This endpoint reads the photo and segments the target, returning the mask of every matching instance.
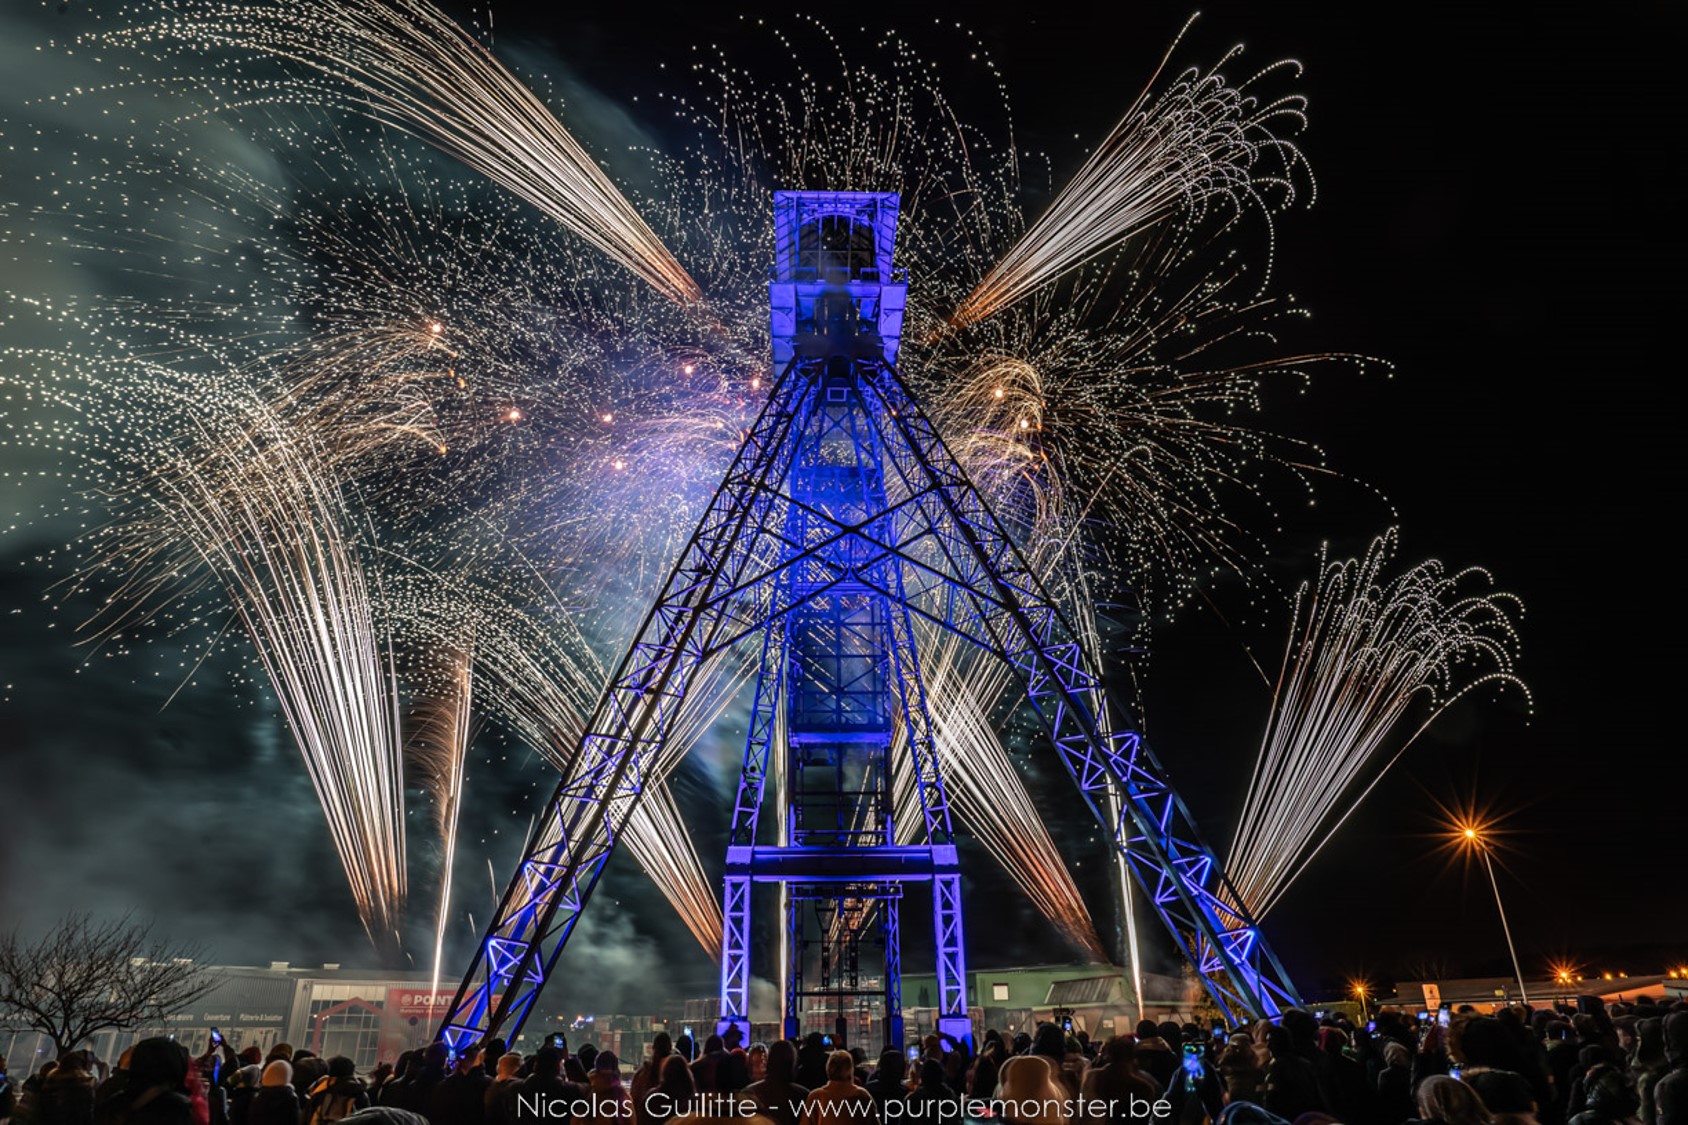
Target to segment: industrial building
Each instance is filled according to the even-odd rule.
[[[184,1044],[196,1055],[207,1049],[213,1026],[239,1051],[254,1044],[265,1051],[282,1042],[326,1056],[347,1055],[363,1070],[432,1039],[435,1014],[451,1001],[453,991],[432,989],[427,972],[386,973],[344,969],[333,963],[313,968],[295,967],[286,962],[274,962],[265,967],[209,966],[216,987],[190,1007],[167,1015],[163,1022],[127,1032],[102,1031],[89,1045],[101,1059],[113,1062],[133,1041],[165,1034]],[[34,1032],[0,1033],[0,1047],[14,1073],[26,1074],[54,1050],[50,1041]]]

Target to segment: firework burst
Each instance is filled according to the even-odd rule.
[[[173,6],[165,18],[101,34],[97,42],[201,58],[220,49],[259,53],[303,67],[306,74],[261,93],[256,98],[347,106],[379,122],[423,138],[526,201],[667,296],[689,302],[701,296],[697,286],[623,194],[538,97],[459,24],[422,0],[350,0],[320,7],[257,3],[187,4]],[[250,103],[256,97],[249,91],[230,100]]]
[[[1220,201],[1234,208],[1255,203],[1267,215],[1275,208],[1262,193],[1277,192],[1283,204],[1293,200],[1306,161],[1285,134],[1305,125],[1306,98],[1294,93],[1264,101],[1253,92],[1259,82],[1279,69],[1300,70],[1293,61],[1280,62],[1240,84],[1229,84],[1224,71],[1242,51],[1237,47],[1209,69],[1189,68],[1163,87],[1158,80],[1177,47],[1176,40],[1153,78],[1119,122],[1039,218],[954,309],[953,323],[966,326],[995,314],[1160,221],[1179,214],[1197,216]]]
[[[1269,911],[1399,757],[1449,707],[1478,688],[1506,686],[1529,692],[1513,672],[1518,604],[1510,595],[1494,592],[1489,574],[1478,567],[1450,573],[1438,560],[1427,560],[1390,577],[1386,573],[1398,549],[1398,533],[1393,529],[1373,541],[1361,558],[1322,562],[1317,582],[1304,585],[1297,595],[1271,713],[1229,856],[1228,872],[1239,897],[1258,919]]]
[[[357,521],[323,448],[300,440],[275,400],[254,391],[264,378],[248,371],[194,377],[113,346],[124,357],[93,366],[81,356],[8,350],[5,384],[52,404],[75,420],[59,437],[98,469],[106,507],[117,517],[95,529],[88,544],[92,560],[71,589],[91,588],[102,573],[119,576],[84,631],[108,638],[184,599],[209,582],[221,591],[242,625],[303,757],[363,922],[377,949],[396,951],[406,891],[403,778],[398,705],[377,577],[367,570]]]

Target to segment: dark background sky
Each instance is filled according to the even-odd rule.
[[[1325,447],[1330,465],[1380,489],[1399,513],[1407,562],[1429,555],[1486,566],[1527,604],[1521,670],[1536,694],[1533,718],[1512,698],[1460,706],[1418,744],[1268,922],[1272,939],[1299,979],[1326,982],[1363,969],[1388,980],[1438,956],[1450,970],[1503,971],[1505,954],[1488,890],[1436,851],[1436,803],[1472,797],[1506,815],[1504,891],[1526,967],[1560,956],[1636,973],[1688,958],[1688,896],[1680,891],[1688,769],[1669,717],[1680,689],[1677,428],[1680,185],[1670,173],[1681,137],[1681,97],[1663,48],[1681,43],[1673,7],[1602,5],[1572,11],[1210,3],[1179,58],[1204,62],[1240,39],[1255,65],[1288,55],[1306,63],[1313,127],[1300,139],[1318,177],[1319,203],[1280,220],[1277,279],[1316,313],[1294,346],[1376,354],[1396,364],[1395,378],[1327,372],[1308,395],[1269,401],[1269,423]],[[140,902],[217,941],[232,959],[357,959],[358,938],[336,865],[308,816],[309,786],[267,706],[204,691],[156,715],[160,693],[133,689],[134,669],[82,672],[37,600],[43,582],[29,566],[7,566],[0,597],[26,612],[0,617],[0,677],[13,686],[0,718],[0,915],[35,916],[90,895],[111,906]],[[1021,142],[1071,166],[1132,98],[1189,11],[1167,4],[1097,7],[1049,0],[1012,9],[927,3],[808,10],[838,28],[892,26],[917,31],[940,15],[974,27],[1004,70]],[[1152,737],[1215,841],[1227,839],[1268,699],[1239,646],[1262,641],[1194,612],[1159,642],[1148,702]],[[787,18],[777,4],[665,8],[584,5],[567,17],[509,4],[496,9],[500,46],[557,58],[574,80],[642,118],[658,61],[685,62],[693,42],[733,44],[738,12]],[[1298,527],[1352,551],[1396,517],[1366,488],[1332,484]],[[622,906],[601,901],[600,945],[677,956],[685,947],[644,889],[629,884]],[[976,961],[1032,960],[1029,921],[992,943],[975,904]],[[478,811],[486,833],[513,808]]]

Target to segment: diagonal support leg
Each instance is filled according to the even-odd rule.
[[[719,593],[736,589],[747,571],[766,564],[755,552],[773,553],[773,532],[784,519],[778,492],[791,466],[780,454],[794,426],[799,426],[807,385],[787,366],[747,435],[724,481],[612,677],[584,730],[569,769],[538,824],[439,1033],[454,1052],[501,1030],[513,1037],[549,977],[617,842],[622,825],[642,794],[647,772],[679,714],[692,673],[709,656],[712,643],[742,606]]]
[[[946,581],[964,596],[946,602],[959,633],[988,639],[988,647],[1014,670],[1060,758],[1095,817],[1116,840],[1173,937],[1200,972],[1212,998],[1234,1023],[1250,1015],[1272,1016],[1297,999],[1292,985],[1230,887],[1213,852],[1202,842],[1191,817],[1144,740],[1124,723],[1108,721],[1107,703],[1091,659],[1000,521],[983,501],[889,365],[880,365],[880,377],[869,385],[880,398],[887,458],[932,533],[930,540]],[[1109,783],[1117,784],[1125,814],[1120,821],[1106,814],[1105,799]]]

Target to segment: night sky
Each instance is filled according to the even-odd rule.
[[[1269,397],[1268,427],[1318,442],[1347,481],[1321,483],[1316,508],[1292,511],[1273,565],[1304,574],[1321,539],[1347,554],[1396,520],[1403,526],[1402,559],[1485,565],[1526,604],[1520,672],[1536,694],[1533,717],[1513,694],[1458,705],[1412,749],[1268,921],[1268,935],[1305,989],[1364,971],[1383,981],[1427,971],[1501,973],[1506,956],[1489,890],[1438,850],[1437,804],[1473,800],[1504,818],[1502,888],[1527,972],[1559,957],[1639,974],[1688,957],[1688,898],[1680,890],[1684,756],[1667,719],[1679,690],[1675,404],[1682,359],[1664,348],[1678,313],[1678,183],[1671,175],[1681,95],[1656,59],[1677,37],[1663,5],[1586,7],[1573,19],[1516,11],[1229,2],[1206,6],[1179,59],[1204,63],[1238,40],[1249,46],[1241,74],[1287,54],[1304,61],[1313,124],[1300,140],[1318,179],[1318,203],[1278,221],[1277,282],[1316,314],[1285,341],[1292,349],[1356,351],[1392,361],[1396,374],[1326,370],[1306,394]],[[41,598],[53,574],[27,561],[36,544],[0,539],[0,677],[9,687],[0,715],[0,919],[44,920],[73,903],[156,911],[164,925],[234,961],[358,961],[365,948],[300,765],[269,703],[240,685],[188,693],[160,712],[167,691],[133,663],[83,660]],[[861,23],[920,32],[939,14],[975,29],[1006,75],[1022,148],[1044,150],[1069,171],[1130,101],[1189,12],[1179,6],[1036,3],[1013,9],[922,3],[811,10],[846,37]],[[569,100],[562,119],[609,158],[627,128],[660,137],[664,124],[649,95],[660,63],[684,64],[694,43],[734,44],[739,14],[787,19],[788,7],[756,4],[657,12],[634,5],[587,5],[565,18],[510,4],[495,10],[500,51],[551,76]],[[1146,704],[1149,734],[1213,841],[1227,841],[1270,697],[1242,646],[1273,662],[1282,627],[1247,628],[1192,609],[1158,639]],[[623,860],[579,944],[608,973],[659,956],[677,979],[707,981],[707,965]],[[982,872],[970,902],[977,965],[1062,957],[1015,902],[1012,922],[986,938],[979,904],[1006,893],[998,876]],[[519,791],[468,814],[498,864],[527,822],[504,819]],[[0,28],[12,40],[77,20],[74,7]],[[484,860],[468,873],[484,903]],[[0,260],[0,288],[24,289]]]

